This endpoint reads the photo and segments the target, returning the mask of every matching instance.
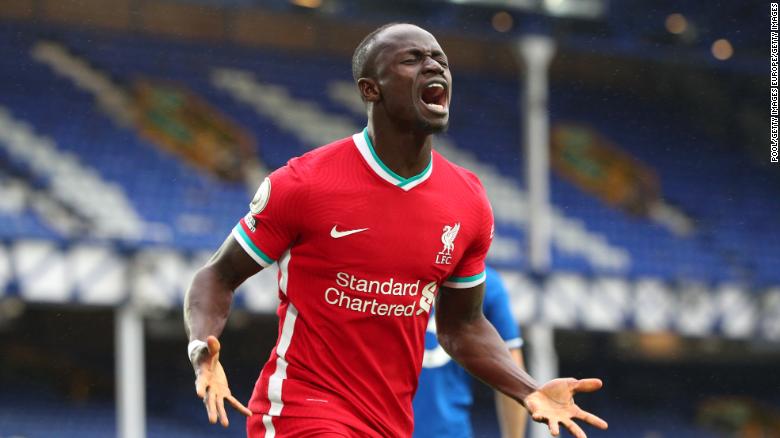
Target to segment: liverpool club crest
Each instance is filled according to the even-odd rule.
[[[447,265],[452,263],[452,259],[451,254],[454,249],[454,241],[460,229],[460,223],[457,223],[452,226],[446,224],[443,228],[441,239],[443,246],[442,250],[437,254],[435,263],[440,264]]]

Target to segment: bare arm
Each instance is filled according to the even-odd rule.
[[[185,327],[190,341],[199,340],[207,343],[191,353],[190,359],[196,374],[196,393],[204,401],[209,421],[213,424],[220,421],[223,426],[228,427],[229,423],[224,404],[225,399],[237,410],[248,417],[253,413],[232,396],[224,370],[219,360],[221,346],[217,338],[222,332],[228,317],[235,289],[248,278],[260,271],[260,267],[230,235],[207,264],[197,272],[185,297],[184,310]]]
[[[205,341],[210,334],[217,337],[221,334],[229,315],[234,290],[247,279],[261,270],[260,266],[245,252],[232,236],[229,236],[205,266],[197,272],[185,297],[184,308],[184,317],[185,327],[190,341],[198,339]]]
[[[496,390],[505,394],[518,402],[523,403],[525,398],[537,389],[538,385],[533,378],[517,365],[500,336],[492,325],[485,317],[482,311],[482,303],[485,287],[484,283],[473,288],[465,289],[453,289],[442,287],[436,305],[435,315],[439,342],[448,354],[470,373]]]
[[[559,436],[561,423],[577,438],[586,438],[586,434],[572,419],[579,419],[599,428],[607,429],[607,422],[579,408],[573,401],[574,393],[595,391],[601,388],[602,382],[597,379],[554,379],[540,386],[523,370],[517,365],[495,329],[482,313],[482,302],[485,288],[484,283],[476,287],[456,290],[442,287],[438,297],[435,311],[439,343],[464,369],[493,388],[525,406],[534,421],[546,423],[553,436]]]
[[[496,410],[502,438],[525,438],[525,434],[527,423],[527,411],[519,404],[516,401],[496,390],[495,395]],[[512,356],[515,361],[521,368],[525,369],[522,351],[518,348],[510,350]]]

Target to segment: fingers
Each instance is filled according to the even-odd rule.
[[[198,396],[205,401],[207,393],[208,379],[203,374],[199,374],[196,378],[195,384],[196,388],[196,392]]]
[[[587,437],[584,431],[574,422],[570,420],[567,420],[563,421],[564,426],[576,437],[574,438],[587,438]]]
[[[587,412],[581,409],[580,409],[575,418],[582,420],[591,425],[598,428],[606,430],[608,427],[608,423],[602,419],[595,415]]]
[[[216,424],[218,415],[216,404],[216,395],[214,391],[207,391],[207,396],[205,401],[209,422],[212,424]]]
[[[554,436],[559,436],[560,432],[558,422],[556,421],[548,421],[548,426],[553,437]]]
[[[539,423],[546,423],[553,437],[554,436],[558,436],[560,432],[559,427],[557,422],[551,421],[544,415],[537,413],[531,415],[531,418],[535,421]]]
[[[226,397],[226,398],[231,405],[237,410],[244,415],[248,417],[252,416],[253,412],[246,407],[234,397],[230,395]]]
[[[577,380],[573,388],[575,392],[591,392],[595,391],[599,389],[603,386],[603,382],[600,379],[592,378],[587,379]]]
[[[233,396],[231,395],[222,396],[215,391],[209,390],[206,391],[206,395],[203,399],[207,412],[208,419],[211,424],[215,424],[219,421],[222,426],[227,427],[229,426],[229,421],[224,402],[226,400],[238,411],[245,416],[249,417],[253,415],[252,411],[245,406]]]
[[[224,428],[229,426],[229,422],[227,414],[225,410],[224,401],[223,397],[219,397],[216,404],[217,406],[219,419],[221,424]]]

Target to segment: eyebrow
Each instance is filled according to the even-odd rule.
[[[417,48],[412,48],[410,49],[404,50],[402,53],[404,54],[421,55],[425,53],[425,51],[421,49]],[[445,56],[446,58],[446,54],[443,51],[438,49],[435,49],[430,52],[432,57],[439,56]]]

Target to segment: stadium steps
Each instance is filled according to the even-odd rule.
[[[214,232],[214,228],[229,229],[231,224],[239,217],[249,195],[244,188],[231,184],[220,184],[174,157],[147,144],[134,131],[129,121],[125,83],[91,65],[88,61],[56,44],[40,41],[31,45],[30,54],[36,61],[50,68],[50,73],[62,76],[59,96],[67,97],[68,105],[80,104],[84,110],[69,114],[75,122],[68,125],[58,124],[57,138],[67,137],[72,151],[96,167],[105,178],[126,188],[126,193],[144,221],[144,229],[139,243],[169,243],[184,248],[196,249],[215,246],[225,237]],[[212,209],[225,205],[224,211],[232,214],[220,217],[214,215]]]
[[[7,109],[0,106],[0,145],[11,159],[48,183],[48,187],[53,197],[77,211],[80,215],[89,220],[93,227],[92,233],[99,237],[132,239],[139,237],[142,231],[142,223],[137,214],[125,197],[122,188],[102,180],[98,174],[88,167],[83,165],[76,156],[59,150],[57,142],[53,139],[38,135],[29,124],[16,118]]]
[[[673,280],[693,278],[713,282],[730,281],[759,286],[779,283],[777,243],[772,237],[780,202],[770,191],[777,179],[739,158],[739,153],[702,137],[692,129],[680,111],[599,91],[553,86],[550,103],[552,120],[575,120],[589,124],[659,173],[666,198],[697,219],[697,225],[708,231],[705,238],[682,239],[653,224],[631,218],[600,203],[554,174],[551,180],[552,200],[563,223],[554,223],[553,270],[571,270],[585,274],[617,273],[634,277],[655,277]],[[15,82],[0,84],[13,112],[56,138],[79,139],[61,143],[109,180],[121,184],[145,221],[167,229],[168,235],[163,241],[190,248],[214,247],[244,210],[249,195],[244,189],[222,185],[110,123],[104,112],[95,109],[93,94],[22,62],[23,77],[16,80],[25,87],[14,87]],[[256,83],[273,86],[267,89],[275,98],[307,102],[302,111],[310,114],[325,113],[336,116],[332,139],[347,131],[345,123],[359,128],[365,119],[346,68],[338,68],[331,58],[321,54],[292,55],[273,50],[257,50],[190,42],[174,42],[141,37],[62,32],[54,37],[123,87],[139,76],[175,80],[188,86],[255,134],[263,161],[273,168],[311,148],[315,133],[298,134],[270,116],[261,115],[213,84],[214,69],[252,71]],[[495,245],[506,267],[525,266],[521,244],[526,236],[521,192],[522,157],[515,145],[521,142],[516,108],[519,96],[515,80],[490,78],[488,87],[483,76],[460,73],[449,138],[459,146],[456,161],[479,172],[495,205],[511,202],[514,208],[496,209],[497,233],[511,245]],[[609,252],[577,253],[576,248],[590,247],[594,242],[627,254],[630,262],[626,269],[604,268],[595,261]],[[0,43],[0,49],[12,59],[35,45],[33,32]],[[59,107],[75,101],[74,114],[67,114],[68,128],[52,115],[57,112],[32,103],[51,97]],[[599,112],[592,111],[593,102],[599,102]],[[310,80],[311,72],[317,72],[317,82]],[[89,131],[78,127],[89,123]]]

